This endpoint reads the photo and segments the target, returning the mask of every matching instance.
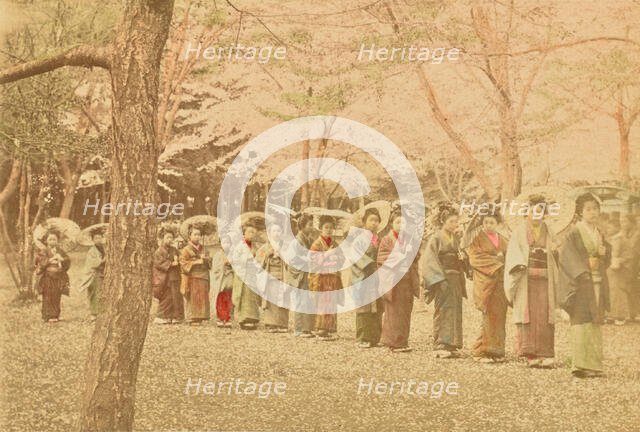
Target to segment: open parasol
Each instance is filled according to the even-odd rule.
[[[363,228],[363,223],[362,218],[367,210],[373,208],[377,209],[380,215],[381,220],[377,231],[380,232],[386,228],[388,224],[392,209],[392,205],[387,201],[379,200],[370,203],[360,208],[351,216],[347,222],[346,231],[351,227]]]
[[[96,231],[100,231],[104,234],[108,227],[108,223],[98,223],[83,229],[79,234],[77,238],[77,243],[83,246],[92,246],[93,244],[92,236]]]
[[[44,236],[50,231],[56,232],[59,236],[59,243],[61,248],[66,252],[72,251],[77,245],[77,239],[80,232],[80,227],[72,220],[64,218],[49,218],[43,223],[35,227],[33,233],[34,244],[41,249],[46,247],[44,243],[45,239]]]
[[[205,245],[211,245],[216,243],[216,238],[215,233],[217,225],[217,220],[214,216],[208,215],[197,215],[189,218],[182,222],[179,229],[179,235],[188,242],[189,236],[189,228],[192,227],[199,229],[203,237],[202,243]]]
[[[539,195],[543,196],[547,205],[558,203],[558,210],[556,215],[548,214],[544,219],[551,232],[557,235],[567,228],[573,220],[575,213],[575,202],[571,197],[570,191],[565,188],[557,186],[539,186],[528,189],[515,198],[513,207],[516,211],[511,211],[507,208],[502,213],[505,223],[512,231],[523,222],[524,216],[518,214],[518,210],[527,205],[531,196],[535,195]],[[508,202],[507,207],[512,204]]]

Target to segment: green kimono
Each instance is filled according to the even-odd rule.
[[[572,362],[574,370],[601,371],[603,358],[602,345],[601,325],[604,319],[605,312],[609,310],[609,288],[606,270],[610,263],[611,251],[609,244],[605,242],[600,233],[596,229],[592,230],[582,222],[578,222],[571,230],[559,251],[560,281],[558,293],[559,305],[570,315],[571,329]],[[600,246],[605,246],[606,254],[602,256],[597,253]]]
[[[261,298],[245,281],[256,287],[256,276],[248,264],[254,258],[256,251],[255,246],[249,242],[245,242],[248,248],[242,244],[237,246],[234,250],[235,262],[240,263],[239,267],[239,271],[234,278],[232,294],[232,300],[237,318],[239,324],[257,324],[260,320],[260,312]]]

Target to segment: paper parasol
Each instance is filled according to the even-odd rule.
[[[189,228],[192,226],[199,229],[203,237],[202,243],[205,245],[211,245],[216,243],[216,238],[215,233],[217,225],[217,220],[214,216],[208,215],[197,215],[189,218],[182,222],[179,229],[180,236],[187,242],[189,238]]]
[[[46,239],[42,238],[50,231],[56,232],[59,236],[59,244],[62,249],[67,252],[72,251],[77,245],[77,239],[80,232],[80,227],[72,220],[64,218],[49,218],[43,223],[35,227],[33,234],[34,242],[38,248],[44,248],[47,246],[43,243]]]
[[[566,188],[555,186],[538,186],[526,190],[514,199],[513,211],[510,211],[511,203],[507,203],[502,214],[505,223],[512,231],[519,225],[524,222],[525,216],[518,214],[518,211],[528,204],[530,196],[535,195],[539,195],[543,196],[547,205],[557,203],[560,207],[555,211],[556,215],[545,215],[544,220],[552,233],[557,235],[567,228],[574,218],[575,212],[575,202],[571,197],[570,193]]]
[[[392,209],[392,205],[387,201],[379,200],[370,203],[358,209],[348,220],[346,230],[347,230],[351,227],[363,228],[363,223],[362,219],[367,209],[374,208],[378,210],[381,219],[378,228],[378,232],[380,232],[386,228],[388,224]]]
[[[107,223],[99,223],[90,226],[82,230],[79,234],[77,238],[77,243],[83,246],[93,246],[92,234],[96,231],[102,231],[104,235],[105,231],[106,232],[108,225]]]

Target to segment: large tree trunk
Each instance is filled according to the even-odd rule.
[[[505,31],[501,31],[489,21],[489,13],[482,5],[471,8],[471,14],[474,30],[485,50],[483,71],[492,84],[496,94],[496,101],[500,124],[500,129],[502,181],[501,199],[512,199],[520,193],[522,181],[522,166],[518,148],[517,133],[517,121],[511,89],[509,71],[509,55],[488,56],[488,52],[508,53],[510,47],[509,40],[511,25],[511,19],[509,19],[509,28]],[[521,103],[525,103],[524,97]]]
[[[512,199],[520,194],[521,189],[522,177],[522,166],[518,146],[516,134],[517,128],[516,122],[514,118],[513,107],[510,101],[503,100],[499,102],[500,128],[500,133],[502,165],[503,178],[501,195],[503,199]]]
[[[155,244],[156,218],[121,214],[111,219],[106,253],[107,261],[102,297],[104,311],[99,315],[94,331],[85,374],[85,384],[80,422],[80,431],[112,431],[131,430],[133,426],[136,383],[138,368],[146,333],[151,302],[151,257]],[[160,62],[167,36],[173,8],[173,1],[129,0],[114,41],[111,63],[111,72],[113,95],[113,128],[111,186],[111,202],[122,202],[138,199],[143,202],[156,202],[157,162],[159,154],[155,131],[157,116],[159,75]]]
[[[65,158],[60,161],[60,166],[61,176],[63,180],[63,198],[61,208],[59,213],[59,217],[64,218],[70,218],[75,198],[75,193],[80,177],[80,171],[75,169],[76,163],[74,156],[69,158]],[[71,165],[71,164],[73,164],[73,169]]]
[[[620,175],[620,179],[623,185],[627,185],[629,182],[631,177],[630,174],[630,152],[629,133],[629,129],[619,129],[619,138],[620,156],[619,167]]]
[[[640,111],[640,107],[635,111],[631,111],[630,115],[626,119],[625,114],[625,107],[622,90],[618,88],[616,104],[616,109],[613,115],[617,125],[619,141],[619,179],[623,185],[628,185],[631,179],[630,170],[630,160],[631,158],[629,137],[631,128]]]

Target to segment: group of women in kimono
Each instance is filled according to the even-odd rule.
[[[475,305],[483,314],[481,333],[473,346],[474,360],[490,363],[505,360],[505,324],[508,307],[512,307],[512,318],[516,326],[515,349],[518,356],[526,360],[528,366],[546,368],[554,366],[555,307],[561,307],[569,315],[573,371],[576,377],[593,377],[602,375],[603,366],[601,326],[610,307],[608,269],[611,262],[611,247],[598,227],[600,204],[596,197],[588,193],[577,198],[576,211],[579,220],[569,230],[562,242],[558,246],[543,218],[537,218],[531,213],[524,222],[514,229],[508,240],[495,229],[500,221],[497,214],[483,216],[482,228],[465,251],[473,274],[473,296]],[[442,229],[430,239],[427,249],[425,276],[427,302],[434,301],[434,340],[436,356],[446,358],[458,357],[462,342],[462,299],[466,297],[464,278],[464,260],[455,231],[458,217],[454,210],[442,209],[438,217]],[[529,203],[531,208],[545,201],[543,196],[532,196]]]
[[[443,205],[436,214],[437,231],[427,242],[422,284],[418,272],[419,255],[412,260],[411,245],[403,236],[404,220],[400,213],[391,214],[387,228],[381,229],[382,218],[377,208],[367,208],[362,217],[362,226],[372,234],[359,247],[361,258],[350,267],[352,283],[363,281],[382,270],[402,269],[403,278],[380,298],[356,310],[356,339],[359,348],[386,346],[394,352],[407,352],[413,304],[423,286],[425,302],[434,304],[433,327],[433,352],[437,358],[459,358],[463,344],[463,299],[467,297],[465,277],[473,278],[473,302],[482,315],[480,334],[472,348],[474,360],[485,363],[504,362],[507,310],[511,306],[515,332],[515,353],[531,367],[549,368],[554,365],[555,308],[563,308],[570,317],[573,372],[578,377],[600,376],[603,370],[602,339],[601,329],[611,305],[610,285],[620,284],[620,269],[625,268],[621,243],[613,232],[609,232],[613,248],[599,229],[600,208],[598,199],[587,193],[577,198],[576,205],[577,220],[559,245],[543,219],[530,213],[508,238],[499,231],[500,214],[482,216],[481,227],[463,252],[460,243],[458,211]],[[338,242],[333,236],[336,222],[331,216],[321,216],[319,234],[315,239],[312,216],[302,215],[298,221],[297,241],[282,246],[282,228],[276,224],[269,225],[269,241],[258,249],[255,244],[256,228],[250,224],[243,225],[243,247],[233,246],[229,236],[221,236],[222,247],[233,254],[236,268],[252,268],[243,264],[254,258],[273,277],[299,289],[322,292],[342,289],[341,271],[316,273],[297,270],[313,258],[305,250],[325,252],[314,265],[336,267]],[[213,261],[203,244],[201,228],[189,227],[187,244],[179,250],[173,246],[175,233],[161,229],[159,246],[153,257],[153,292],[159,302],[156,322],[162,324],[185,322],[196,325],[210,319],[210,273]],[[278,305],[287,304],[283,298],[272,304],[249,286],[261,286],[261,290],[270,290],[270,279],[254,274],[236,274],[225,254],[221,253],[215,271],[215,309],[219,327],[229,327],[233,317],[242,330],[255,330],[261,321],[269,333],[288,332],[289,310]],[[43,298],[42,314],[45,321],[60,319],[60,295],[68,292],[69,257],[57,246],[59,238],[53,231],[44,238],[47,247],[36,256],[36,271],[39,276],[38,286]],[[323,309],[319,314],[294,313],[294,336],[332,341],[337,331],[337,316]],[[86,263],[89,277],[85,280],[93,316],[99,313],[99,293],[104,265],[103,235],[97,232]],[[531,196],[530,207],[544,202],[544,196]],[[286,261],[278,252],[286,251]]]

